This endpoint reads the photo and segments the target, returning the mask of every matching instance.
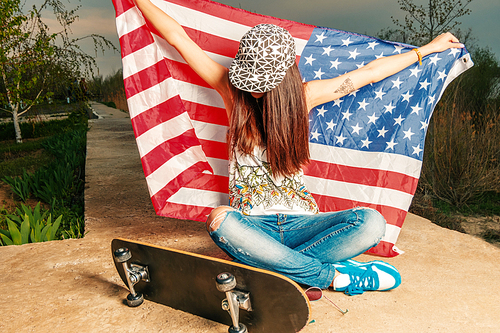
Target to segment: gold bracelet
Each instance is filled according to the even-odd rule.
[[[411,50],[414,51],[415,51],[418,57],[419,65],[422,65],[422,55],[418,49],[416,48]]]

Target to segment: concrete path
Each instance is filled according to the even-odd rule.
[[[0,247],[1,268],[0,281],[0,332],[228,332],[225,326],[147,301],[138,308],[129,308],[122,302],[128,292],[116,273],[110,251],[110,242],[115,237],[122,237],[214,256],[221,256],[221,252],[212,242],[205,231],[203,223],[165,218],[156,216],[149,198],[128,114],[93,102],[93,108],[102,117],[92,121],[88,137],[85,196],[87,236],[82,239],[4,247]],[[409,214],[397,244],[406,254],[386,260],[400,269],[404,282],[398,289],[388,292],[374,292],[352,297],[329,291],[326,295],[349,313],[343,316],[325,299],[312,303],[314,321],[304,329],[304,333],[323,332],[500,332],[500,249],[471,236],[441,228],[420,217]],[[361,256],[360,260],[365,261],[377,259],[369,256]]]

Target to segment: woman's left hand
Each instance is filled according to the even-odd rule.
[[[426,55],[437,52],[441,52],[451,48],[465,48],[464,44],[460,43],[458,39],[454,35],[449,32],[440,35],[435,38],[428,44],[420,48],[421,51],[425,51]]]

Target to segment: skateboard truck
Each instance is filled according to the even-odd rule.
[[[114,258],[117,263],[122,263],[124,272],[130,293],[127,296],[127,304],[131,307],[135,307],[140,305],[144,302],[144,298],[143,293],[135,292],[134,285],[141,281],[149,282],[149,274],[148,267],[136,264],[128,264],[128,260],[132,257],[130,250],[127,248],[120,248],[114,251]]]
[[[241,291],[235,290],[236,284],[236,279],[231,273],[220,273],[216,279],[216,285],[218,290],[226,293],[227,298],[222,301],[222,308],[227,311],[228,311],[231,317],[233,325],[228,329],[229,333],[247,333],[247,329],[245,325],[239,322],[239,308],[248,311],[252,311],[249,294]]]

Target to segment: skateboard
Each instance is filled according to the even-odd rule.
[[[116,268],[121,278],[130,291],[127,297],[127,305],[132,306],[139,306],[145,299],[227,325],[229,333],[260,332],[298,332],[309,322],[310,314],[309,300],[300,286],[288,278],[276,273],[216,258],[124,239],[113,239],[111,246]]]

